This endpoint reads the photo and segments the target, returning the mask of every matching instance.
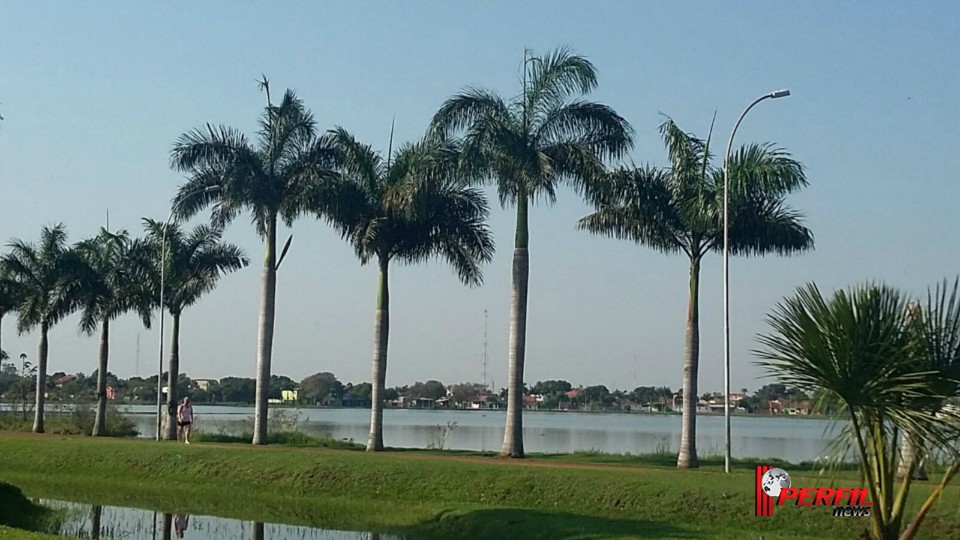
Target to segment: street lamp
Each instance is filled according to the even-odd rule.
[[[782,89],[764,95],[754,100],[742,113],[738,119],[731,133],[725,153],[723,166],[724,170],[723,228],[723,315],[724,337],[724,389],[725,401],[724,406],[725,428],[725,472],[730,473],[731,455],[730,385],[730,350],[729,327],[729,270],[728,266],[729,234],[728,212],[729,188],[729,158],[734,137],[739,126],[745,116],[755,105],[764,100],[785,97],[790,95],[790,90]]]
[[[27,354],[22,352],[19,356],[21,362],[20,381],[20,385],[21,407],[23,415],[23,420],[26,421],[26,393],[24,389],[25,366],[26,364]]]
[[[158,369],[157,398],[156,441],[161,441],[162,405],[163,346],[164,342],[164,281],[165,273],[166,233],[169,225],[176,211],[183,202],[193,196],[204,193],[212,193],[221,190],[220,186],[214,185],[188,193],[175,202],[169,216],[164,225],[162,231],[160,258],[160,312]]]

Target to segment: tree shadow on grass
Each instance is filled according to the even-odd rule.
[[[513,508],[498,509],[484,509],[466,512],[454,512],[446,513],[429,522],[413,527],[395,531],[401,538],[413,540],[418,539],[481,538],[514,538],[556,540],[583,540],[649,538],[670,538],[679,539],[700,537],[690,530],[669,523],[585,516],[562,512],[554,512]]]

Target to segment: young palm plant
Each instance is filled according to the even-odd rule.
[[[860,460],[862,473],[872,501],[870,536],[877,540],[910,539],[915,535],[925,515],[955,474],[960,463],[955,445],[960,435],[957,415],[943,407],[957,393],[958,339],[960,335],[960,307],[955,286],[948,302],[944,287],[931,294],[927,311],[914,318],[908,312],[909,297],[889,286],[868,284],[825,297],[815,285],[808,285],[780,303],[768,317],[771,333],[758,337],[763,349],[757,352],[761,365],[781,382],[812,393],[819,391],[822,398],[835,404],[836,418],[848,424],[834,443],[838,461],[852,447]],[[941,484],[931,492],[906,530],[900,534],[913,475],[908,473],[896,487],[896,472],[902,458],[897,444],[905,433],[910,433],[922,452],[939,449],[953,462],[944,473]]]
[[[144,326],[149,328],[151,315],[151,301],[149,288],[133,263],[136,259],[131,250],[132,242],[126,230],[112,233],[102,228],[96,237],[81,241],[75,247],[81,263],[75,280],[71,283],[81,308],[80,330],[91,336],[100,327],[100,341],[97,383],[97,406],[92,436],[103,436],[106,432],[106,412],[110,325],[111,321],[128,311],[135,311],[141,316]]]
[[[39,327],[40,331],[38,349],[36,405],[33,432],[44,433],[44,415],[48,352],[48,335],[50,328],[75,310],[78,304],[77,299],[71,295],[77,290],[71,285],[82,267],[82,262],[74,251],[67,245],[67,231],[61,223],[52,227],[43,227],[38,245],[15,239],[8,246],[10,251],[0,258],[0,273],[5,275],[4,284],[18,291],[20,301],[16,308],[18,315],[18,332],[23,334]]]
[[[371,420],[367,451],[383,450],[382,426],[389,330],[389,266],[392,261],[414,264],[438,257],[453,265],[463,283],[478,286],[482,281],[481,265],[493,257],[494,243],[485,222],[489,212],[485,198],[479,190],[468,187],[458,175],[460,149],[457,143],[440,139],[426,139],[414,144],[405,145],[385,160],[368,146],[357,141],[349,132],[339,128],[331,132],[331,140],[340,155],[342,169],[336,207],[318,207],[317,214],[334,225],[354,248],[362,265],[374,261],[380,268],[374,336],[372,372]]]
[[[699,466],[696,447],[696,410],[698,397],[700,272],[702,260],[709,252],[723,250],[723,172],[710,164],[709,143],[683,132],[669,119],[660,126],[672,166],[666,170],[649,166],[620,168],[589,186],[587,197],[596,205],[596,212],[579,220],[579,227],[594,233],[633,241],[667,254],[682,253],[688,257],[690,264],[682,395],[682,428],[677,467],[694,468]],[[812,233],[802,225],[800,216],[784,203],[785,194],[807,185],[802,166],[785,152],[768,144],[751,144],[741,148],[730,159],[730,252],[735,255],[789,254],[813,248]]]
[[[508,100],[489,90],[470,88],[447,100],[433,118],[432,131],[448,135],[460,133],[463,137],[465,161],[496,185],[502,206],[515,205],[517,214],[513,260],[508,361],[509,365],[506,427],[501,455],[524,457],[522,433],[522,399],[525,356],[529,260],[528,207],[537,200],[554,201],[559,184],[566,183],[578,187],[598,174],[605,159],[620,158],[632,145],[632,131],[627,122],[610,107],[581,99],[598,85],[596,69],[587,59],[563,47],[541,57],[525,55],[521,93]]]
[[[265,79],[262,85],[267,95],[267,106],[262,116],[256,144],[251,144],[243,134],[232,128],[210,126],[183,134],[174,145],[171,156],[171,168],[188,174],[188,181],[181,187],[177,196],[180,217],[187,218],[212,205],[211,222],[218,229],[231,222],[242,210],[249,210],[258,233],[265,242],[258,338],[255,417],[253,444],[267,444],[267,409],[275,318],[276,274],[279,264],[277,253],[277,226],[280,219],[289,227],[304,210],[325,197],[325,184],[334,177],[335,155],[325,138],[317,138],[314,117],[292,91],[288,89],[278,105],[270,101],[269,86]],[[216,186],[221,189],[203,191]]]
[[[182,312],[188,307],[192,306],[205,294],[213,290],[222,276],[248,266],[250,261],[239,246],[222,242],[222,230],[202,225],[186,233],[176,224],[169,224],[164,236],[164,223],[148,219],[143,219],[146,237],[139,251],[147,281],[151,286],[151,297],[153,305],[159,305],[160,291],[159,277],[161,248],[165,235],[164,284],[164,307],[170,314],[173,320],[168,368],[167,420],[165,434],[167,440],[177,439],[175,411],[178,401],[177,386],[180,370],[180,351],[179,342]]]

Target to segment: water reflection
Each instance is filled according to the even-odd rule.
[[[103,508],[99,505],[95,505],[92,507],[91,518],[91,539],[100,539],[101,524],[102,512]]]
[[[254,540],[285,540],[289,539],[310,540],[399,540],[399,537],[358,531],[342,531],[290,525],[243,521],[212,516],[164,513],[142,509],[93,505],[65,501],[40,499],[37,503],[59,511],[64,520],[55,529],[46,532],[64,537],[97,539],[102,537],[129,540],[168,540],[177,539],[204,540],[233,540],[247,538]]]
[[[162,529],[162,540],[171,540],[171,534],[172,514],[166,513],[163,514]]]
[[[188,526],[189,522],[189,516],[184,514],[178,514],[175,519],[175,530],[177,539],[182,539],[185,537],[184,534]]]

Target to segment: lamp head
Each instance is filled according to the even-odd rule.
[[[781,89],[771,93],[770,96],[772,98],[777,98],[786,97],[790,95],[790,91],[787,89]]]
[[[212,185],[214,186],[209,186],[205,188],[204,187],[203,193],[208,193],[217,192],[221,190],[221,186],[217,185]]]

